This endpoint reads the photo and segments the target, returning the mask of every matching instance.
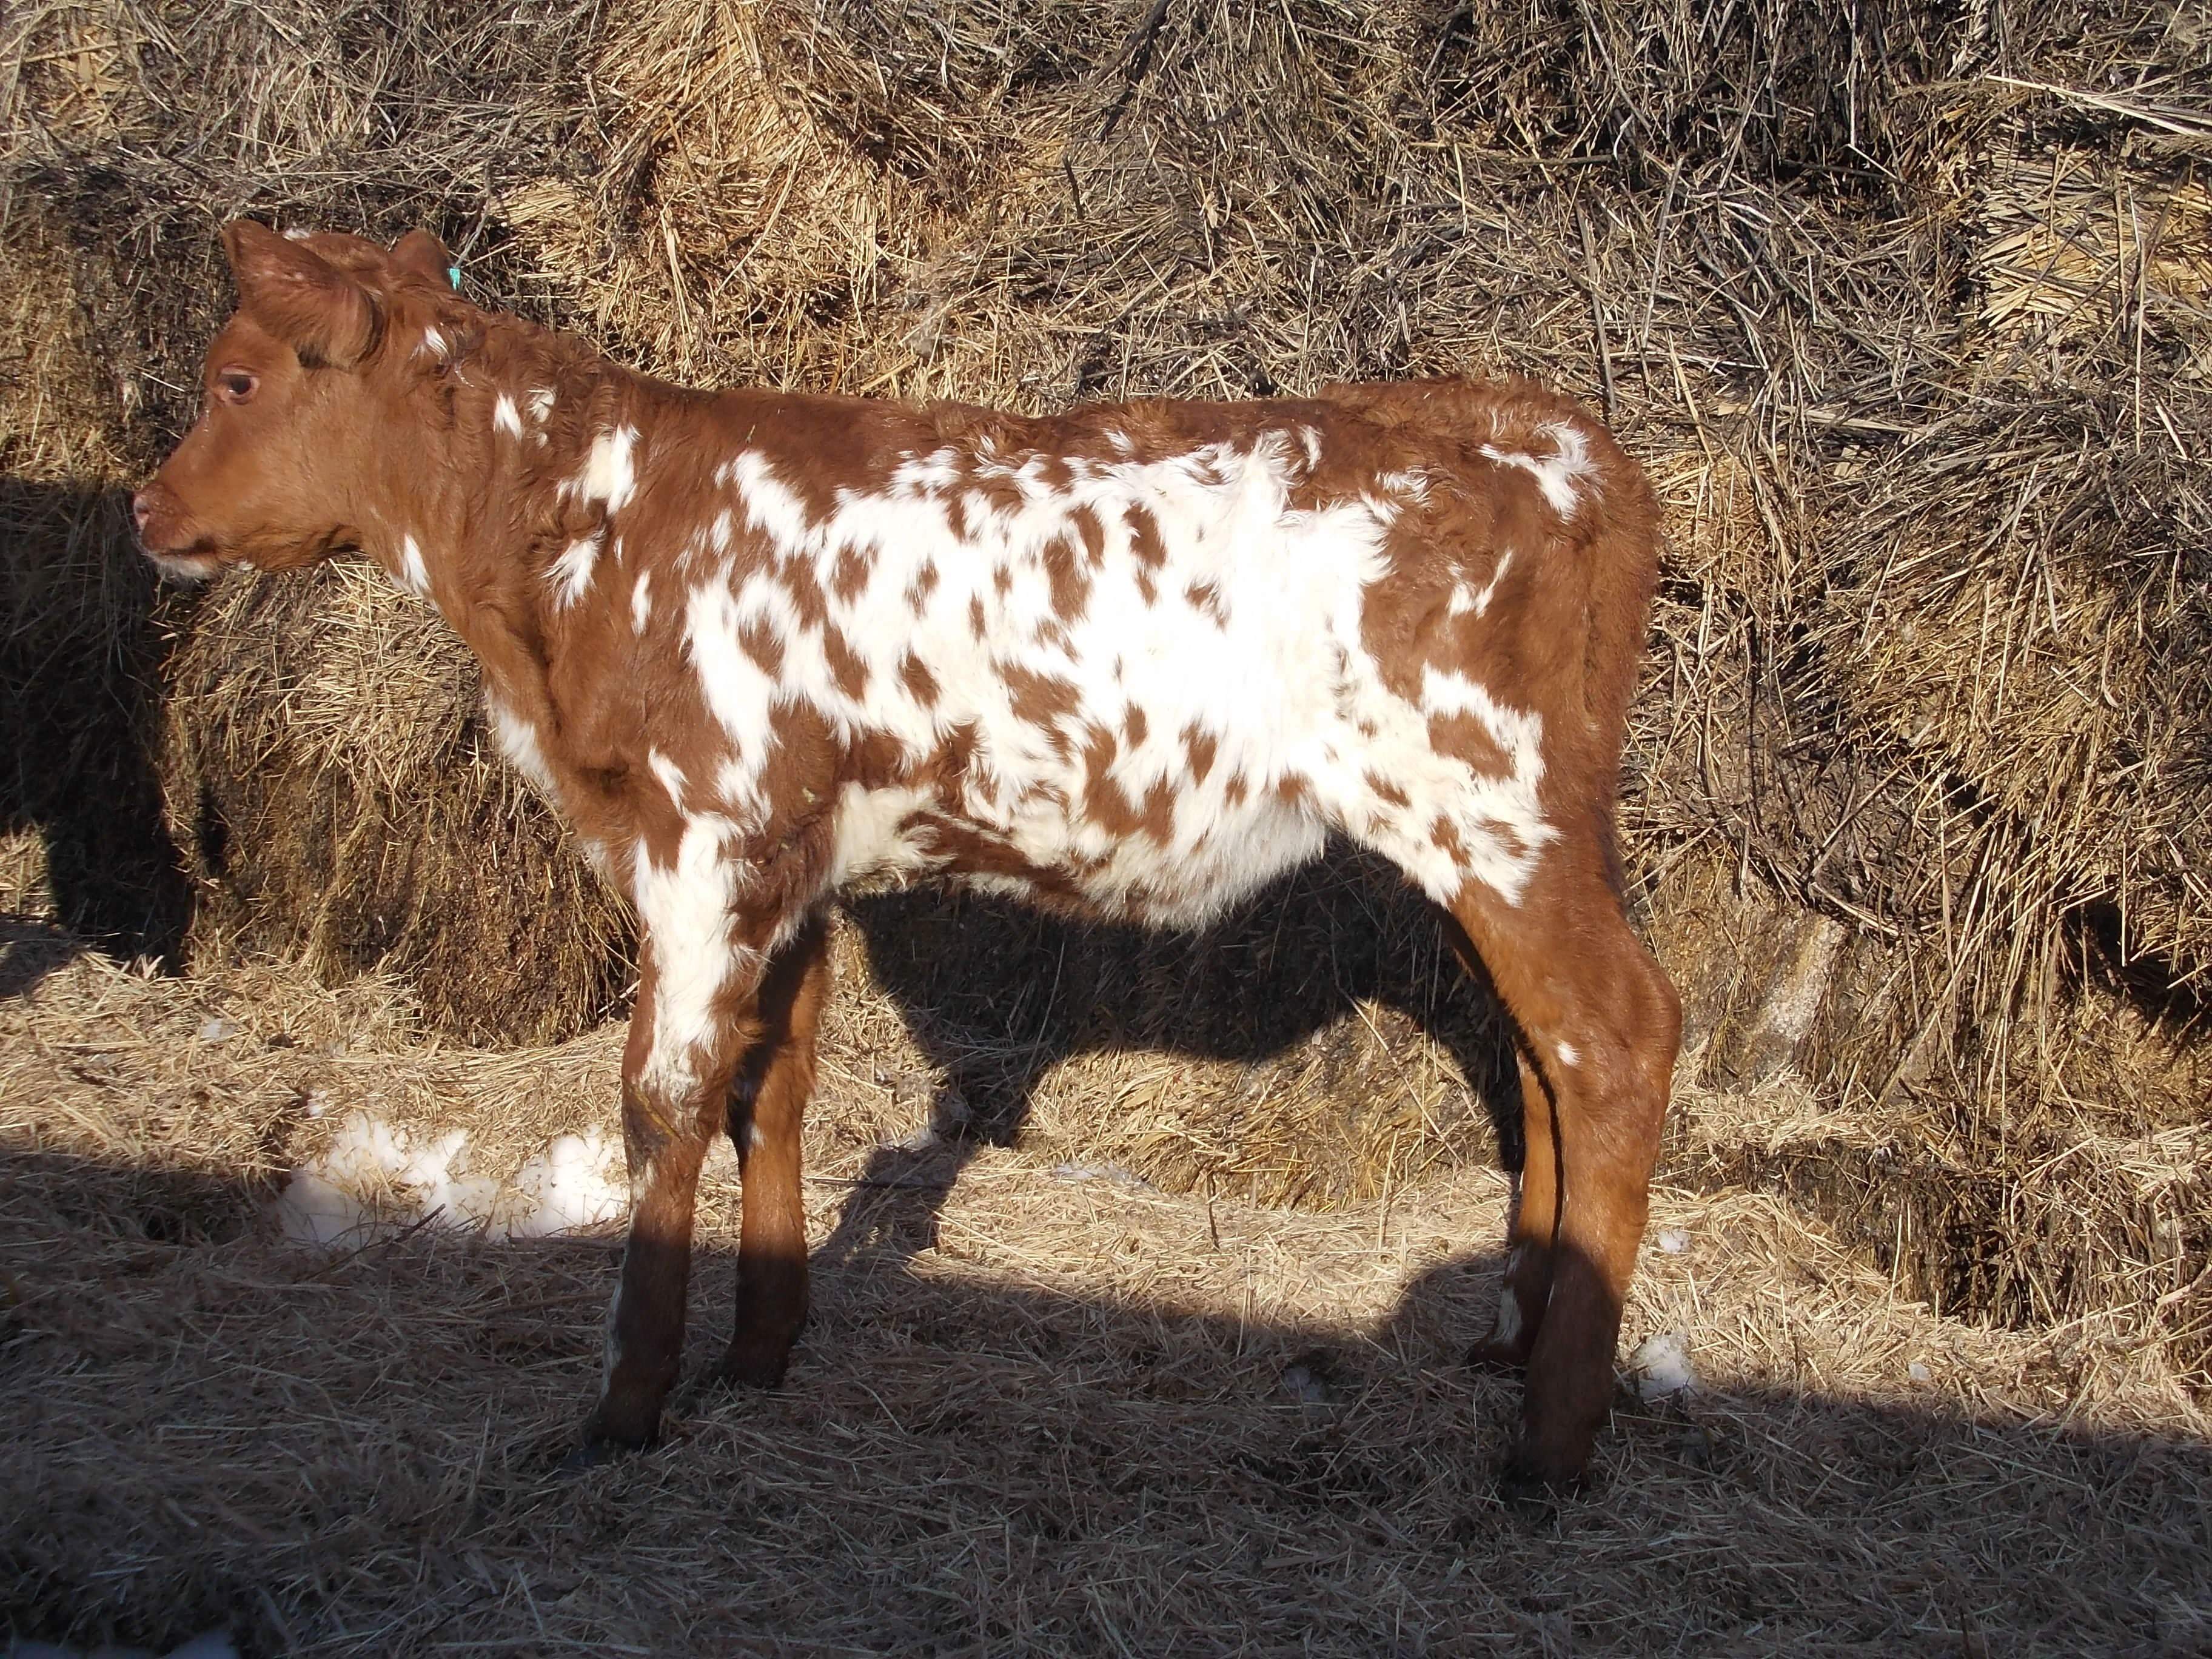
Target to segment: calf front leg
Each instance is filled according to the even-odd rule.
[[[707,1147],[726,1121],[726,1099],[738,1059],[757,1036],[757,1001],[765,955],[737,927],[690,916],[682,927],[658,929],[647,911],[644,969],[624,1057],[622,1116],[631,1191],[630,1224],[617,1287],[609,1311],[603,1389],[584,1433],[586,1449],[643,1448],[657,1437],[663,1403],[678,1376],[684,1334],[696,1182]]]

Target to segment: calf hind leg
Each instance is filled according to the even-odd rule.
[[[734,1334],[717,1374],[726,1382],[766,1388],[780,1385],[807,1304],[808,1254],[801,1176],[800,1133],[804,1111],[815,1080],[817,1030],[831,980],[826,919],[817,914],[770,965],[760,993],[761,1035],[738,1073],[729,1102],[727,1126],[741,1164],[742,1211]]]
[[[1527,1363],[1522,1437],[1508,1474],[1555,1487],[1578,1480],[1612,1398],[1613,1355],[1626,1296],[1648,1213],[1648,1196],[1680,1035],[1680,1002],[1662,969],[1632,934],[1601,858],[1552,848],[1516,904],[1474,883],[1450,908],[1474,942],[1533,1057],[1536,1087],[1525,1108],[1532,1121],[1547,1115],[1555,1140],[1554,1214],[1529,1213],[1527,1172],[1515,1243],[1534,1245],[1549,1228],[1548,1286],[1534,1307],[1535,1275],[1524,1261],[1508,1272]]]
[[[1496,1321],[1492,1333],[1471,1345],[1468,1363],[1488,1369],[1518,1370],[1528,1362],[1550,1292],[1551,1261],[1558,1217],[1559,1170],[1553,1101],[1522,1037],[1516,1031],[1515,1045],[1522,1115],[1521,1155]],[[1448,908],[1439,916],[1447,939],[1470,977],[1489,985],[1489,975],[1467,932]]]
[[[1516,1055],[1522,1111],[1522,1161],[1516,1177],[1496,1319],[1492,1332],[1469,1346],[1468,1363],[1488,1369],[1518,1370],[1527,1366],[1549,1300],[1559,1212],[1559,1182],[1554,1107],[1550,1094],[1524,1050]]]

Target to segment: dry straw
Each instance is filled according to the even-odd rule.
[[[189,410],[193,356],[227,302],[211,228],[226,214],[446,235],[474,294],[580,328],[625,359],[681,377],[1055,408],[1077,397],[1295,393],[1336,376],[1523,369],[1601,406],[1662,484],[1673,539],[1626,786],[1637,902],[1688,993],[1708,1074],[1739,1083],[1796,1066],[1844,1114],[1678,1158],[1700,1181],[1780,1187],[1833,1216],[1907,1286],[2012,1320],[2125,1317],[2199,1363],[2212,1208],[2187,1132],[2201,1115],[2212,778],[2212,359],[2203,157],[2211,33],[2189,8],[1565,4],[1331,3],[544,0],[509,7],[288,0],[249,8],[27,1],[0,22],[0,165],[14,359],[38,366],[6,392],[15,564],[9,690],[34,707],[62,661],[86,708],[124,708],[167,627],[166,823],[195,879],[199,958],[244,943],[406,977],[443,1033],[513,1042],[578,1032],[621,998],[621,923],[543,819],[485,761],[469,665],[419,613],[356,575],[225,587],[153,617],[91,489],[143,467]],[[1421,912],[1352,862],[1287,887],[1200,945],[1070,934],[978,905],[884,902],[856,909],[839,946],[848,994],[829,1066],[854,1085],[1024,1135],[1037,1147],[1097,1149],[1183,1190],[1327,1206],[1365,1201],[1477,1154],[1496,1033],[1480,1000],[1453,988]],[[94,928],[131,927],[133,865],[88,896],[75,822],[36,804],[14,810],[51,854],[18,859],[17,890]],[[25,775],[86,778],[137,728],[63,714],[21,727]]]
[[[256,963],[180,980],[143,977],[89,956],[0,1006],[0,1331],[11,1384],[0,1396],[10,1502],[0,1510],[0,1625],[54,1639],[165,1643],[229,1620],[250,1651],[388,1658],[444,1653],[1429,1654],[1711,1653],[2018,1655],[2203,1651],[2212,1592],[2202,1531],[2212,1482],[2203,1409],[2131,1321],[2100,1316],[2025,1334],[1942,1320],[1784,1205],[1754,1194],[1661,1193],[1628,1336],[1680,1338],[1694,1385],[1686,1395],[1620,1401],[1593,1495],[1533,1516],[1503,1508],[1489,1477],[1513,1412],[1513,1389],[1455,1363],[1493,1305],[1496,1261],[1469,1249],[1500,1235],[1504,1184],[1487,1170],[1437,1176],[1325,1214],[1159,1193],[1101,1165],[990,1151],[943,1198],[944,1154],[884,1145],[921,1127],[917,1103],[885,1111],[836,1078],[809,1136],[817,1307],[781,1395],[679,1394],[664,1449],[568,1482],[553,1474],[595,1378],[614,1236],[506,1244],[429,1225],[324,1253],[281,1244],[262,1210],[275,1173],[357,1110],[428,1135],[465,1131],[487,1168],[506,1170],[591,1118],[619,1066],[619,1030],[504,1054],[440,1049],[386,981],[325,989],[300,970]],[[735,1241],[734,1164],[725,1155],[706,1178],[691,1372],[720,1346]]]

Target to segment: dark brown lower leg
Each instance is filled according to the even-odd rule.
[[[1553,1101],[1524,1049],[1516,1054],[1522,1106],[1522,1164],[1517,1179],[1496,1322],[1492,1334],[1471,1346],[1468,1362],[1489,1368],[1518,1370],[1527,1365],[1543,1319],[1552,1286],[1552,1257],[1559,1218],[1559,1165]]]
[[[631,1222],[615,1298],[609,1312],[602,1395],[585,1430],[586,1441],[628,1448],[645,1447],[656,1438],[663,1404],[677,1378],[683,1346],[696,1175],[704,1153],[703,1137],[670,1137],[663,1141],[643,1182],[635,1180]]]
[[[1496,1322],[1491,1334],[1473,1343],[1467,1355],[1468,1364],[1491,1369],[1519,1370],[1528,1359],[1550,1292],[1552,1250],[1559,1217],[1559,1167],[1553,1097],[1531,1058],[1526,1041],[1516,1035],[1515,1047],[1521,1105],[1522,1148]],[[1471,978],[1496,989],[1469,932],[1450,908],[1439,906],[1438,914],[1446,940]]]
[[[826,921],[817,915],[771,965],[761,996],[762,1036],[742,1069],[731,1098],[727,1125],[741,1163],[742,1211],[734,1334],[717,1373],[726,1382],[765,1388],[779,1386],[806,1310],[808,1266],[800,1139],[804,1112],[815,1081],[817,1030],[831,980]]]
[[[660,1003],[649,948],[624,1058],[623,1122],[631,1190],[629,1231],[616,1295],[609,1310],[602,1393],[584,1431],[586,1447],[640,1448],[656,1438],[663,1405],[678,1376],[684,1338],[697,1176],[711,1138],[726,1122],[726,1104],[735,1056],[751,1035],[751,988],[734,965],[730,985],[705,1018],[696,1007],[677,1011],[692,1024],[683,1031],[659,1030],[672,1016]]]

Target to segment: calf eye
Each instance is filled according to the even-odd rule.
[[[222,401],[230,404],[242,404],[252,397],[258,386],[258,376],[249,372],[240,370],[220,371],[216,378],[216,394]]]

